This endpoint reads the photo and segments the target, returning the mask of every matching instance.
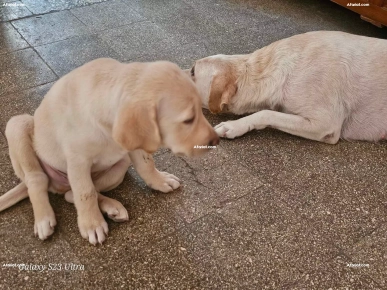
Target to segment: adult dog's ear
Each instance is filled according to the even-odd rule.
[[[231,99],[236,93],[237,89],[236,80],[230,76],[219,75],[215,75],[212,80],[210,87],[210,92],[209,96],[208,107],[212,113],[218,113],[222,112],[229,103]]]
[[[160,145],[161,139],[157,121],[157,109],[155,104],[150,102],[131,102],[123,106],[119,112],[113,125],[113,130],[112,135],[113,139],[125,149],[131,151],[138,149],[142,149],[148,153],[152,153],[156,151]]]

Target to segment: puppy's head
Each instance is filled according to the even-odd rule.
[[[190,156],[199,156],[210,149],[196,149],[194,145],[205,146],[216,146],[219,142],[219,138],[202,113],[200,96],[193,82],[177,65],[167,62],[155,62],[153,63],[144,63],[134,81],[134,89],[130,92],[133,94],[121,109],[113,127],[113,138],[124,148],[129,151],[137,149],[142,149],[150,153],[154,152],[161,146],[169,148],[176,154]]]
[[[222,55],[216,55],[197,60],[192,68],[184,71],[195,83],[198,89],[203,105],[203,107],[208,109],[213,113],[218,113],[228,111],[231,99],[236,93],[237,89],[236,80],[237,82],[236,74],[230,56]]]

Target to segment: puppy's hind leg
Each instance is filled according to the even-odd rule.
[[[97,177],[93,180],[95,187],[98,192],[106,192],[111,190],[115,188],[120,184],[121,184],[127,171],[130,164],[130,160],[127,154],[125,157],[114,165],[107,171]],[[99,207],[103,214],[105,214],[112,220],[116,222],[123,222],[129,220],[128,212],[124,206],[118,201],[114,199],[105,196],[100,193],[98,195],[98,203]],[[68,191],[65,195],[65,200],[71,203],[74,203],[74,199],[72,191]]]
[[[56,221],[54,212],[49,202],[48,193],[48,187],[49,179],[41,167],[37,156],[33,146],[34,120],[32,116],[28,115],[20,115],[12,118],[7,124],[5,133],[8,142],[11,161],[16,174],[24,183],[27,188],[28,194],[33,207],[35,221],[34,230],[36,236],[37,234],[42,241],[53,233]]]
[[[12,189],[1,196],[0,197],[0,212],[10,207],[20,201],[28,197],[27,186],[23,182],[16,186]]]

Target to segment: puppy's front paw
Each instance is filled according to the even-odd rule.
[[[107,215],[110,219],[116,222],[124,222],[129,220],[128,212],[127,211],[125,207],[118,201],[111,198],[105,197],[103,199],[99,201],[99,206],[102,212],[103,213]]]
[[[152,181],[147,185],[153,189],[166,193],[170,192],[179,187],[180,187],[180,179],[173,175],[166,172],[161,172],[157,170],[156,169],[156,174],[152,180]]]
[[[78,224],[80,232],[83,238],[88,239],[91,244],[95,245],[98,243],[102,244],[105,240],[108,233],[108,226],[104,218],[99,210],[93,214],[85,212],[81,215],[78,214]]]
[[[44,240],[46,239],[54,233],[54,229],[56,224],[56,220],[55,215],[52,209],[52,208],[48,209],[47,208],[47,212],[39,214],[39,217],[35,217],[34,231],[35,235],[39,237],[39,239]]]
[[[241,136],[249,131],[249,126],[246,124],[237,120],[238,121],[231,121],[223,122],[214,127],[215,130],[219,137],[227,138],[232,139]]]

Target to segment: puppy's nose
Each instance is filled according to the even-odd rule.
[[[219,144],[219,137],[217,135],[212,139],[211,139],[208,145],[211,146],[215,146]]]

